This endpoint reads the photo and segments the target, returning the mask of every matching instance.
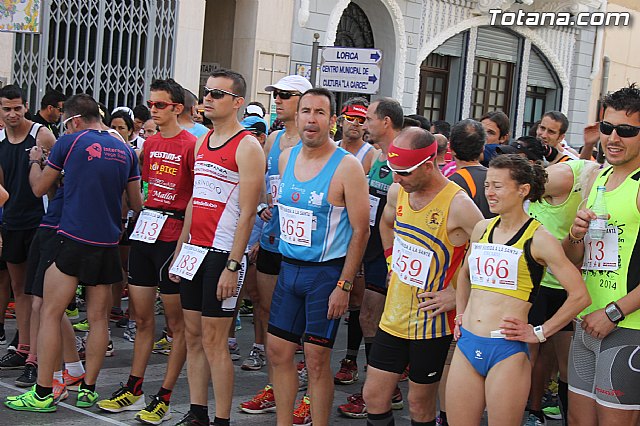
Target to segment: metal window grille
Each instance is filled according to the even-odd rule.
[[[114,1],[94,0],[42,0],[42,32],[38,34],[16,34],[14,48],[13,82],[24,88],[31,106],[37,108],[41,98],[47,90],[55,89],[67,94],[88,93],[111,109],[116,106],[134,106],[141,103],[148,97],[149,85],[154,78],[167,78],[173,74],[177,19],[178,0],[118,0]]]

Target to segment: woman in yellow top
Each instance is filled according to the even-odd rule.
[[[500,216],[477,223],[471,238],[471,246],[458,277],[454,338],[458,340],[447,383],[446,396],[449,423],[453,426],[479,425],[486,405],[488,412],[489,425],[520,425],[530,389],[531,366],[528,357],[527,343],[543,342],[549,336],[557,332],[576,316],[590,301],[579,271],[566,257],[558,240],[525,212],[522,206],[525,200],[538,201],[544,193],[546,174],[541,165],[530,163],[520,155],[500,155],[491,161],[485,183],[485,192],[491,212]],[[541,326],[535,328],[527,323],[528,313],[546,267],[552,269],[569,296],[558,312]]]

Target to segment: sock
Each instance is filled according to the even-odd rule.
[[[388,412],[381,414],[375,414],[369,413],[367,419],[367,426],[395,426],[392,410],[389,410]]]
[[[61,383],[64,383],[63,377],[63,373],[62,370],[61,370],[53,372],[53,376],[54,380],[56,380]]]
[[[223,419],[225,418],[220,418],[216,416],[217,417],[214,417],[213,425],[216,426],[229,426],[230,424],[230,420],[229,418]]]
[[[168,335],[167,333],[166,338],[167,342],[171,343],[173,341],[173,337]]]
[[[529,410],[529,413],[534,415],[542,422],[544,422],[544,413],[540,410]]]
[[[82,384],[81,382],[80,388],[94,392],[95,392],[96,385],[95,383],[91,385],[87,384],[86,383],[83,378]]]
[[[195,404],[191,404],[190,406],[190,410],[193,415],[199,420],[201,421],[205,421],[209,424],[208,408],[209,407]]]
[[[411,422],[411,426],[436,426],[436,421],[435,419],[431,421],[427,422],[419,422],[412,419]]]
[[[439,417],[441,420],[441,425],[444,426],[448,426],[447,417],[447,415],[445,411],[440,411],[439,416]]]
[[[360,309],[355,309],[349,311],[349,318],[347,340],[347,350],[346,359],[356,361],[360,345],[363,337],[359,319]]]
[[[366,337],[364,338],[365,344],[365,354],[367,362],[368,364],[370,351],[373,343],[373,337]]]
[[[78,362],[65,363],[65,369],[67,370],[68,374],[75,377],[79,377],[86,372],[83,365],[81,361],[76,361]]]
[[[129,319],[127,323],[127,327],[130,328],[135,328],[136,326],[135,320],[133,320]]]
[[[560,401],[560,407],[563,415],[563,419],[568,419],[568,383],[560,380],[558,382],[558,397]]]
[[[30,350],[30,345],[20,344],[18,344],[17,348],[17,352],[19,352],[24,355],[27,356]]]
[[[37,365],[37,356],[34,354],[29,353],[25,362],[26,363],[30,363],[34,365]]]
[[[172,392],[172,390],[169,390],[163,387],[161,387],[157,395],[165,404],[169,405]]]
[[[142,390],[143,378],[130,375],[127,384],[127,388],[134,394],[132,395],[138,396],[142,395]]]
[[[51,387],[43,387],[38,384],[36,384],[36,388],[35,390],[37,395],[41,398],[47,397],[53,393],[53,388]]]
[[[254,343],[253,346],[254,348],[259,350],[263,352],[264,352],[265,349],[264,344],[260,344]]]

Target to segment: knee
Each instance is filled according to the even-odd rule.
[[[184,338],[185,334],[185,326],[182,317],[178,318],[171,317],[167,316],[166,321],[167,319],[167,325],[172,334],[174,339],[177,338]]]
[[[274,342],[268,342],[266,347],[267,351],[267,357],[269,361],[273,367],[279,367],[290,364],[293,365],[293,356],[289,356],[288,351],[278,345],[270,344]]]
[[[330,350],[323,348],[309,348],[310,344],[306,344],[307,348],[305,348],[305,362],[309,376],[314,377],[319,377],[326,373],[326,370],[330,369]]]
[[[140,331],[142,330],[143,332],[149,330],[153,330],[155,326],[155,320],[153,316],[147,316],[137,315],[135,319],[136,323],[137,330]]]
[[[39,312],[42,306],[42,298],[33,296],[31,302],[31,307],[33,312]]]
[[[389,404],[391,397],[385,398],[378,389],[374,389],[369,381],[365,381],[365,384],[362,391],[365,403],[369,409],[377,413],[381,413],[387,411],[387,405]]]

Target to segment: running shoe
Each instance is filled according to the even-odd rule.
[[[307,426],[312,425],[311,410],[311,406],[309,396],[305,394],[298,404],[294,409],[293,416],[293,426]]]
[[[54,402],[54,397],[52,393],[42,398],[37,395],[35,391],[35,384],[32,389],[16,397],[9,399],[4,402],[5,406],[13,410],[21,411],[42,412],[53,412],[57,410],[57,407]]]
[[[3,346],[7,344],[6,334],[4,330],[4,328],[0,333],[0,346]]]
[[[63,376],[64,382],[66,386],[69,391],[78,391],[80,385],[85,377],[85,376],[84,372],[81,376],[76,377],[69,374],[68,370],[64,369]]]
[[[348,397],[348,403],[338,406],[338,412],[342,415],[346,417],[358,419],[365,418],[367,417],[366,405],[363,398],[361,393],[357,393]]]
[[[24,368],[27,356],[27,355],[20,352],[15,351],[11,351],[6,354],[0,359],[0,370],[19,369]]]
[[[65,309],[65,313],[70,320],[75,320],[79,319],[79,310],[77,307],[73,309]]]
[[[260,392],[249,401],[241,403],[239,407],[242,411],[251,414],[259,414],[271,412],[276,412],[276,403],[272,386],[267,384]]]
[[[36,384],[38,372],[37,365],[30,362],[26,363],[22,374],[15,380],[15,385],[19,387],[27,388],[31,387]]]
[[[163,315],[164,313],[164,309],[163,304],[161,298],[157,298],[154,307],[154,314],[157,315]]]
[[[166,403],[156,395],[152,395],[151,398],[151,402],[143,409],[136,414],[135,419],[142,423],[156,425],[172,418],[169,404]]]
[[[130,342],[134,343],[136,336],[137,328],[135,322],[130,323],[132,324],[127,324],[127,328],[124,332],[123,337]]]
[[[249,317],[253,316],[253,307],[250,303],[244,302],[244,304],[240,307],[239,312],[239,316],[245,317]]]
[[[229,342],[228,346],[231,358],[232,361],[236,361],[240,359],[241,357],[239,346],[237,342]]]
[[[110,357],[114,356],[114,347],[112,339],[111,341],[110,339],[105,353],[105,357]]]
[[[296,366],[298,372],[305,368],[305,362],[304,358],[298,362]]]
[[[298,354],[304,354],[304,350],[303,345],[299,344],[298,344],[296,348],[296,349],[295,353]]]
[[[164,337],[159,340],[155,342],[153,347],[152,352],[158,354],[169,355],[171,351],[172,347],[172,342],[169,342],[166,337]]]
[[[303,369],[298,372],[299,386],[298,391],[302,391],[307,389],[308,387],[308,372],[306,366]]]
[[[533,414],[529,414],[525,421],[524,426],[544,426],[546,425],[546,421],[544,419],[540,419],[536,416]]]
[[[100,395],[95,391],[91,391],[91,390],[80,387],[77,396],[76,407],[83,408],[88,408],[93,406],[97,401]]]
[[[53,388],[54,404],[58,404],[61,401],[67,399],[69,395],[68,392],[66,385],[62,383],[55,379],[53,379]]]
[[[547,419],[558,420],[562,419],[562,414],[561,410],[559,406],[550,406],[542,409],[544,415]]]
[[[400,382],[407,381],[409,377],[409,366],[407,366],[401,376],[399,380]]]
[[[98,401],[97,406],[102,410],[113,413],[118,413],[124,411],[139,411],[145,409],[145,403],[144,394],[136,396],[121,382],[121,388],[112,394],[111,398]]]
[[[199,420],[190,410],[181,421],[174,426],[209,426],[210,419],[209,421],[208,417],[206,420]]]
[[[87,319],[85,319],[73,325],[74,330],[84,332],[89,332],[90,327]]]
[[[114,322],[117,323],[123,318],[125,318],[124,312],[119,308],[112,308],[110,314],[110,319],[109,317],[110,322]]]
[[[345,358],[341,361],[341,365],[340,369],[336,374],[334,378],[334,383],[339,384],[346,385],[355,383],[358,379],[358,370],[356,362]]]
[[[399,387],[396,387],[391,399],[391,408],[394,410],[402,410],[404,406],[402,393]]]
[[[251,351],[249,355],[244,361],[241,366],[242,369],[252,371],[259,370],[266,365],[266,357],[264,351],[254,347]]]
[[[7,348],[8,352],[15,352],[17,349],[18,344],[19,340],[19,333],[17,329],[12,340]]]

